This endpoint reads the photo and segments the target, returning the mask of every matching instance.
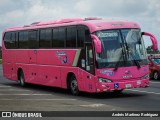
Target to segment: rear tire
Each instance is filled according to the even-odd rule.
[[[69,79],[69,86],[70,92],[74,95],[79,95],[78,83],[77,82],[75,75],[72,75]]]
[[[19,72],[19,80],[20,84],[22,87],[26,86],[25,79],[24,78],[24,74],[22,70]]]

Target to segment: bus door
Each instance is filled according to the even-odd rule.
[[[85,65],[86,71],[92,74],[94,74],[94,61],[93,57],[94,59],[93,54],[92,43],[86,43],[85,46],[85,56],[86,54],[85,58],[86,64]]]
[[[92,43],[85,43],[85,71],[87,71],[83,73],[83,79],[85,80],[84,83],[85,81],[85,86],[86,90],[90,92],[93,91],[94,91],[95,86],[94,77],[95,72],[94,65],[94,58],[93,54]]]

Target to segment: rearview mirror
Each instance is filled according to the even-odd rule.
[[[93,40],[95,47],[96,53],[101,53],[102,51],[102,44],[98,37],[97,36],[92,34],[91,37]]]
[[[142,31],[142,35],[144,35],[149,36],[152,42],[152,44],[153,46],[152,45],[153,50],[158,50],[158,46],[156,37],[152,34],[151,33],[143,32]]]

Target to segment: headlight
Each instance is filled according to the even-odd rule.
[[[111,80],[103,78],[98,78],[99,82],[109,83],[112,82]]]
[[[147,74],[140,79],[146,79],[150,77],[149,74]]]

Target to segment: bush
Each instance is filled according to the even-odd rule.
[[[2,59],[2,47],[0,45],[0,59]]]

